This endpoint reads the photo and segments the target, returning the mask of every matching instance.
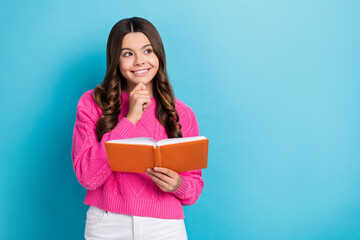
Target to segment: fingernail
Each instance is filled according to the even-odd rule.
[[[149,168],[147,168],[147,172],[150,172],[152,170]]]

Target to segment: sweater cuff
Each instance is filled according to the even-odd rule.
[[[129,120],[125,117],[123,117],[117,124],[113,130],[112,129],[111,139],[116,139],[114,138],[121,139],[130,138],[135,128],[135,125]]]
[[[182,182],[179,188],[176,190],[170,193],[174,194],[177,197],[181,199],[183,199],[186,191],[188,189],[189,185],[189,181],[188,181],[187,177],[180,175],[181,179],[182,177]]]

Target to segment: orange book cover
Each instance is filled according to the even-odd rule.
[[[179,173],[192,170],[202,169],[207,167],[208,151],[208,147],[209,139],[203,136],[195,136],[197,137],[174,138],[159,140],[157,143],[154,139],[142,137],[113,140],[105,142],[105,146],[110,166],[113,171],[129,172],[146,173],[147,168],[160,167],[168,168]]]

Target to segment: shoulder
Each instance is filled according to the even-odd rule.
[[[78,101],[77,108],[89,108],[91,105],[92,107],[95,102],[93,96],[94,89],[86,91],[80,96],[80,99]]]
[[[93,96],[94,89],[86,91],[80,96],[80,97],[78,101],[76,109],[77,109],[77,115],[80,117],[85,115],[95,121],[98,119],[99,115],[98,108]]]
[[[198,133],[198,124],[194,111],[186,104],[182,101],[176,98],[175,99],[175,106],[177,113],[178,111],[179,119],[179,123],[181,124],[184,137],[186,137],[192,135],[197,135]]]
[[[193,118],[195,117],[195,113],[194,112],[187,104],[180,100],[176,98],[175,99],[175,107],[178,113],[180,119],[181,116],[187,118]]]

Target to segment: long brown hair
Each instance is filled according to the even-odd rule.
[[[156,116],[161,124],[165,127],[168,138],[183,137],[181,130],[181,126],[179,122],[179,116],[175,108],[175,96],[167,74],[165,52],[161,38],[157,30],[150,22],[145,19],[137,17],[133,17],[120,20],[115,24],[111,30],[108,38],[106,54],[107,58],[107,67],[104,79],[94,90],[93,96],[97,104],[102,111],[102,116],[97,120],[96,132],[98,141],[100,142],[104,134],[112,130],[118,122],[118,117],[120,113],[123,102],[123,97],[121,92],[126,86],[126,80],[120,72],[119,65],[120,51],[123,39],[126,34],[132,32],[142,32],[147,36],[153,46],[153,50],[159,60],[159,69],[152,81],[153,87],[153,92],[156,102]]]

